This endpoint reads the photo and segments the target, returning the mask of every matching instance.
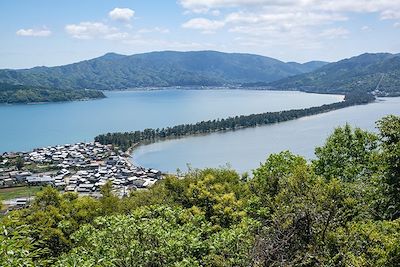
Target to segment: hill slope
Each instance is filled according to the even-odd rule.
[[[210,51],[188,52],[180,52],[166,51],[164,52],[156,52],[127,56],[110,53],[98,58],[58,67],[39,67],[22,70],[0,70],[0,82],[19,84],[75,89],[89,88],[94,89],[121,89],[146,86],[176,86],[199,85],[218,85],[255,82],[270,82],[316,69],[326,63],[322,62],[312,62],[303,64],[295,63],[285,63],[275,59],[257,55],[233,53],[233,54]]]
[[[26,103],[49,102],[54,102],[69,101],[89,99],[95,99],[104,98],[105,96],[101,91],[91,90],[56,89],[52,88],[39,87],[35,86],[15,85],[0,83],[0,103]]]
[[[328,64],[312,72],[286,78],[269,84],[276,89],[298,89],[306,91],[335,93],[336,92],[345,93],[351,91],[373,92],[377,95],[383,96],[392,95],[400,95],[400,54],[378,53],[380,54],[365,54],[336,62]]]

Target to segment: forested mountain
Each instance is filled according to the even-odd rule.
[[[311,61],[302,64],[295,62],[289,62],[286,64],[293,66],[291,67],[297,68],[300,72],[305,73],[313,71],[330,63],[322,61]]]
[[[269,84],[276,89],[298,89],[306,91],[335,93],[336,92],[345,93],[351,91],[355,91],[374,92],[378,95],[384,96],[389,95],[400,95],[400,54],[378,53],[380,54],[364,54],[337,62],[328,64],[312,72],[286,78]]]
[[[211,51],[185,52],[164,51],[140,54],[128,56],[109,53],[101,57],[68,65],[55,67],[36,67],[31,69],[15,70],[0,70],[0,82],[67,89],[97,89],[104,90],[123,89],[139,87],[190,86],[196,85],[201,86],[241,85],[246,86],[266,86],[274,89],[289,90],[296,89],[306,91],[328,93],[345,93],[354,91],[369,92],[374,92],[378,95],[400,95],[400,54],[379,53],[375,54],[365,54],[329,64],[319,61],[313,61],[302,64],[291,62],[286,63],[272,58],[250,54],[226,53]]]
[[[86,88],[106,90],[111,89],[123,89],[136,87],[157,86],[179,86],[198,85],[207,86],[259,82],[269,82],[314,70],[326,63],[322,62],[312,62],[303,64],[295,63],[285,63],[275,59],[257,55],[232,53],[224,53],[212,51],[186,52],[163,51],[127,56],[111,53],[105,55],[101,57],[68,65],[55,67],[36,67],[31,69],[17,70],[0,70],[0,82],[71,89],[82,89]]]
[[[55,102],[68,101],[89,99],[93,99],[104,98],[105,96],[101,91],[91,90],[79,90],[67,89],[63,90],[59,89],[42,87],[35,86],[15,85],[0,83],[0,103],[24,103],[47,102]]]

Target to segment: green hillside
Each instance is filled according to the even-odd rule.
[[[251,54],[225,53],[210,51],[188,52],[180,52],[166,51],[164,52],[156,52],[127,56],[110,53],[98,58],[58,67],[36,67],[31,69],[17,70],[0,70],[0,82],[71,89],[100,89],[105,90],[152,86],[187,86],[196,85],[207,86],[257,82],[270,82],[309,71],[321,66],[324,62],[314,62],[302,64],[296,63],[285,63],[275,59]]]
[[[52,102],[71,101],[78,100],[93,99],[104,98],[105,96],[101,91],[91,90],[86,90],[58,89],[42,87],[35,86],[13,85],[2,83],[0,83],[0,103],[27,103],[48,102]]]
[[[336,93],[345,93],[351,91],[373,92],[379,96],[393,96],[400,95],[400,54],[395,54],[382,53],[378,54],[364,54],[337,62],[326,65],[312,72],[286,78],[268,84],[276,89],[298,89],[306,91]]]

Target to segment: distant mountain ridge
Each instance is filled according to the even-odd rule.
[[[15,70],[6,69],[0,71],[0,82],[12,84],[52,87],[67,89],[99,89],[104,90],[154,86],[158,87],[169,86],[216,86],[247,83],[262,82],[267,83],[291,76],[300,74],[314,70],[327,64],[327,62],[315,61],[302,64],[291,62],[287,63],[268,57],[250,54],[226,53],[211,51],[182,52],[168,51],[162,51],[126,56],[113,53],[109,53],[97,58],[63,66],[51,67],[37,67],[29,69]]]
[[[371,92],[379,96],[400,96],[400,54],[380,53],[374,54],[367,53],[347,59],[328,64],[311,72],[289,77],[267,84],[275,89],[292,89],[315,92],[330,93],[343,93],[356,91],[363,92]]]

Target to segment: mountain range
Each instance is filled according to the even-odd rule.
[[[268,85],[275,89],[293,89],[305,91],[328,93],[345,93],[354,91],[371,92],[379,96],[395,96],[400,95],[400,54],[379,53],[375,54],[366,53],[358,56],[325,65],[311,72],[289,77],[271,83]]]
[[[296,90],[325,93],[372,92],[377,95],[384,96],[400,95],[400,54],[380,53],[372,54],[368,53],[331,63],[319,61],[313,61],[302,64],[294,62],[284,62],[268,57],[250,54],[226,53],[211,51],[181,52],[167,51],[132,55],[128,56],[112,53],[96,58],[68,65],[53,67],[37,67],[29,69],[12,70],[8,69],[0,70],[0,83],[67,89],[87,89],[110,90],[144,87],[189,86],[221,86],[240,85],[244,87],[259,86],[270,89],[283,90]]]
[[[12,84],[19,84],[70,89],[96,89],[103,90],[122,89],[140,87],[187,86],[197,85],[206,86],[216,86],[256,82],[272,82],[287,77],[300,74],[314,70],[326,64],[326,62],[315,61],[302,64],[292,62],[286,63],[272,58],[251,54],[225,53],[213,51],[183,52],[166,51],[140,54],[128,56],[110,53],[97,58],[63,66],[51,67],[36,67],[31,69],[13,70],[0,70],[0,82]]]

